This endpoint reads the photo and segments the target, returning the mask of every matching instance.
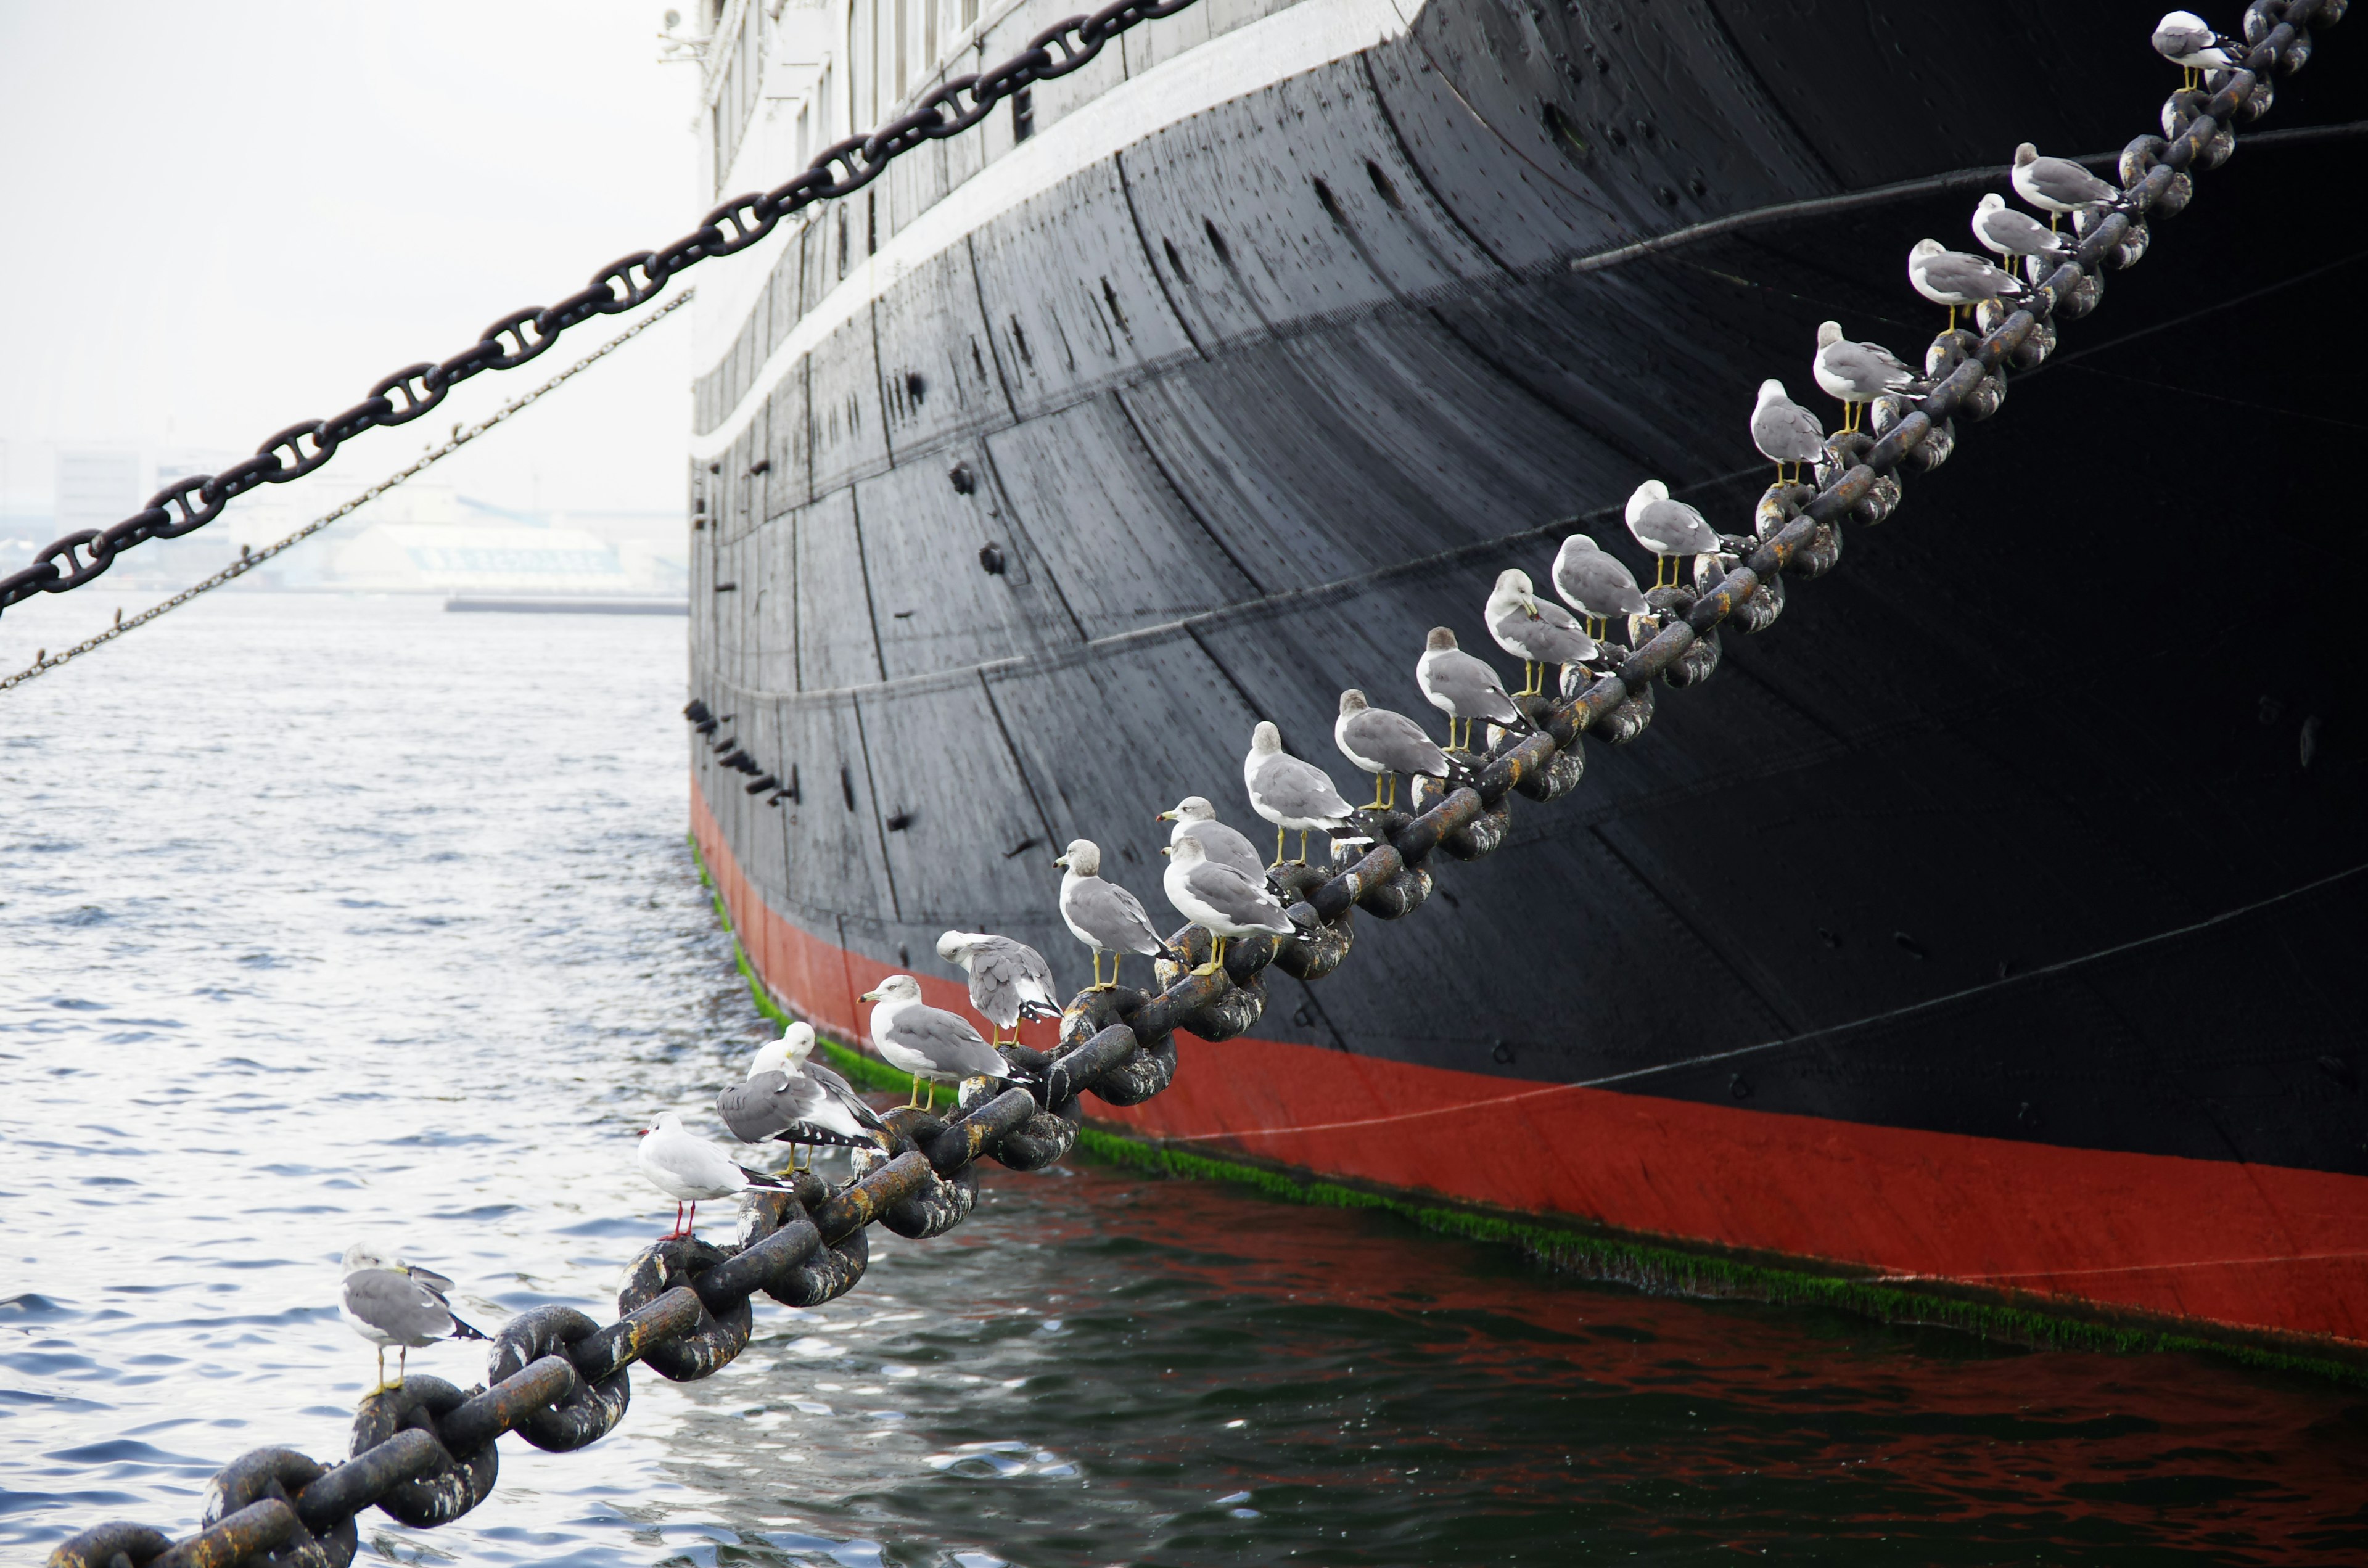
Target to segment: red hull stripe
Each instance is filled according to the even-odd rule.
[[[1179,1070],[1170,1089],[1140,1108],[1097,1107],[1097,1119],[1134,1134],[1230,1151],[1316,1173],[1537,1215],[1570,1217],[1650,1235],[1873,1267],[1896,1278],[1947,1279],[2237,1326],[2368,1341],[2368,1179],[2331,1173],[2062,1147],[1851,1123],[1453,1072],[1250,1038],[1213,1044],[1179,1035]],[[893,971],[792,926],[769,908],[742,876],[693,781],[693,829],[753,963],[778,998],[825,1028],[860,1039],[859,994]],[[967,992],[958,982],[920,975],[929,1004],[967,1012]],[[1054,1025],[1029,1026],[1029,1043],[1050,1047]]]

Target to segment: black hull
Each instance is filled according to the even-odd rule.
[[[1757,382],[1776,374],[1806,403],[1813,330],[1827,316],[1912,355],[1940,323],[1904,281],[1905,250],[1925,233],[1964,249],[1974,189],[1887,196],[1577,273],[1569,262],[1709,218],[1993,164],[2018,141],[2089,153],[2146,131],[2177,74],[2145,49],[2151,11],[1990,5],[1973,17],[1702,4],[1519,12],[1441,0],[1402,37],[1165,130],[983,226],[822,339],[736,442],[697,473],[691,687],[799,796],[769,808],[698,748],[700,784],[741,872],[780,916],[835,949],[935,973],[934,938],[951,926],[1023,937],[1079,983],[1083,957],[1053,914],[1052,846],[1089,836],[1160,915],[1157,809],[1199,792],[1247,827],[1237,763],[1256,719],[1326,766],[1338,690],[1420,713],[1411,666],[1433,624],[1481,640],[1478,608],[1501,567],[1543,571],[1572,519],[1645,572],[1617,504],[1652,474],[1738,532],[1768,475],[1743,426]],[[1440,873],[1441,903],[1399,926],[1366,920],[1342,974],[1310,987],[1276,974],[1258,1037],[1396,1062],[1950,1135],[2368,1176],[2362,1031],[2350,989],[2368,922],[2360,640],[2329,587],[2362,528],[2337,379],[2357,243],[2325,193],[2350,176],[2340,142],[2241,148],[2087,320],[1881,528],[1850,528],[1842,562],[1757,638],[1727,631],[1715,677],[1673,692],[1633,746],[1597,746],[1574,798],[1520,811],[1505,851]],[[725,420],[797,317],[837,286],[834,229],[791,242],[768,307],[700,393],[702,428]],[[2277,103],[2279,130],[2351,119],[2361,95],[2341,32]],[[2030,40],[2008,69],[1969,60],[1967,38]],[[879,194],[874,240],[890,237],[919,178]]]

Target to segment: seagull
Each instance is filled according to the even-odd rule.
[[[421,1347],[445,1337],[483,1340],[488,1336],[451,1314],[446,1294],[454,1289],[454,1281],[439,1274],[381,1255],[366,1243],[355,1243],[343,1255],[340,1315],[357,1334],[378,1346],[378,1381],[372,1394],[402,1387],[409,1347]],[[391,1345],[399,1347],[398,1376],[392,1385],[383,1377],[383,1349]]]
[[[1375,776],[1375,801],[1364,810],[1394,809],[1397,774],[1421,775],[1443,779],[1452,776],[1450,760],[1421,726],[1406,715],[1370,707],[1362,690],[1349,687],[1341,692],[1334,733],[1337,748],[1358,767]]]
[[[992,934],[949,931],[939,937],[936,949],[941,960],[960,966],[968,974],[970,996],[974,1009],[995,1028],[997,1044],[1004,1030],[1015,1031],[1019,1021],[1058,1018],[1062,1012],[1048,963],[1038,949],[1014,939]]]
[[[1197,795],[1182,799],[1176,807],[1157,814],[1156,820],[1175,824],[1170,835],[1170,847],[1188,836],[1198,840],[1204,846],[1209,861],[1235,868],[1255,881],[1263,881],[1267,868],[1257,855],[1255,846],[1246,835],[1218,819],[1210,801]]]
[[[2123,198],[2123,192],[2070,160],[2041,155],[2031,142],[2017,146],[2010,179],[2014,189],[2026,202],[2051,214],[2051,230],[2060,216],[2114,205]]]
[[[791,1024],[781,1039],[767,1042],[754,1056],[744,1082],[727,1086],[717,1097],[716,1110],[734,1137],[743,1142],[786,1142],[796,1147],[826,1144],[851,1147],[877,1147],[893,1152],[893,1140],[876,1114],[834,1072],[804,1060],[815,1039],[811,1026],[802,1021]]]
[[[1750,419],[1751,435],[1758,450],[1778,465],[1778,484],[1789,483],[1786,467],[1815,463],[1822,459],[1826,433],[1814,413],[1789,399],[1782,381],[1770,379],[1762,381]]]
[[[1633,574],[1624,564],[1602,551],[1588,534],[1573,534],[1563,540],[1552,570],[1553,585],[1562,600],[1588,619],[1590,634],[1600,639],[1611,616],[1628,618],[1633,640],[1634,619],[1651,611]]]
[[[2007,206],[2002,197],[1990,192],[1982,198],[1970,222],[1974,233],[1986,248],[2003,256],[2042,256],[2059,260],[2070,256],[2076,247],[2057,233],[2021,212]]]
[[[1481,659],[1461,651],[1452,630],[1434,627],[1427,636],[1425,651],[1417,665],[1417,682],[1428,700],[1451,717],[1450,752],[1470,752],[1471,725],[1481,719],[1507,727],[1527,723],[1505,689],[1496,671]],[[1455,745],[1455,722],[1464,722],[1464,745]]]
[[[1120,961],[1127,951],[1152,957],[1167,951],[1139,901],[1126,889],[1099,878],[1100,850],[1091,840],[1074,839],[1053,865],[1066,869],[1059,896],[1059,911],[1072,933],[1093,951],[1094,979],[1091,991],[1115,988]],[[1104,952],[1112,954],[1111,978],[1107,983],[1100,980],[1099,959]]]
[[[1011,1076],[1010,1065],[970,1024],[954,1014],[928,1006],[922,1001],[917,981],[910,975],[892,975],[858,999],[876,1003],[871,1017],[871,1040],[882,1058],[915,1078],[914,1104],[919,1105],[922,1085],[927,1083],[932,1106],[935,1082],[982,1076],[1004,1081]]]
[[[1910,250],[1907,267],[1912,287],[1928,301],[1950,307],[1949,331],[1954,332],[1960,307],[1976,307],[1987,301],[2024,297],[2029,290],[2021,280],[1982,257],[1947,250],[1938,240],[1928,238],[1920,241]]]
[[[1583,665],[1598,655],[1597,643],[1561,606],[1538,599],[1528,574],[1519,569],[1506,569],[1500,574],[1485,608],[1485,619],[1493,640],[1502,649],[1524,659],[1525,686],[1520,695],[1539,695],[1542,690],[1545,666]]]
[[[2177,11],[2165,14],[2151,36],[2154,51],[2183,70],[2183,88],[2195,89],[2201,72],[2239,70],[2250,51],[2243,40],[2217,33],[2203,17],[2192,12]]]
[[[664,1112],[642,1132],[637,1158],[644,1176],[657,1190],[678,1200],[676,1227],[665,1239],[675,1239],[691,1234],[698,1201],[736,1196],[752,1186],[782,1190],[786,1185],[770,1176],[741,1167],[719,1146],[685,1131],[677,1113]],[[690,1207],[688,1224],[682,1210],[685,1202]]]
[[[1716,533],[1694,506],[1670,499],[1666,483],[1648,479],[1633,493],[1626,505],[1625,518],[1630,533],[1656,556],[1656,587],[1660,586],[1661,565],[1667,562],[1671,586],[1681,581],[1676,563],[1681,559],[1716,552],[1720,547]]]
[[[1279,730],[1271,722],[1261,722],[1255,726],[1251,744],[1243,765],[1246,791],[1256,813],[1278,827],[1276,867],[1281,864],[1284,832],[1296,829],[1302,835],[1300,863],[1306,863],[1308,832],[1321,829],[1330,835],[1350,824],[1355,810],[1342,798],[1327,773],[1282,751]]]
[[[1813,371],[1820,388],[1844,403],[1846,431],[1858,429],[1857,410],[1883,394],[1907,391],[1917,380],[1914,370],[1881,344],[1845,342],[1839,324],[1828,321],[1819,326]]]
[[[1208,930],[1213,938],[1211,960],[1190,971],[1198,975],[1213,974],[1221,968],[1225,943],[1230,938],[1265,933],[1287,936],[1294,930],[1280,902],[1267,890],[1262,870],[1256,881],[1235,868],[1210,860],[1201,843],[1187,836],[1164,850],[1171,858],[1162,881],[1168,902],[1186,918]]]

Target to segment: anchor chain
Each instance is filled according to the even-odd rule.
[[[71,1537],[51,1554],[51,1568],[273,1563],[346,1568],[355,1553],[355,1516],[373,1505],[423,1527],[461,1517],[493,1490],[497,1437],[513,1429],[555,1451],[588,1445],[620,1421],[629,1403],[627,1368],[644,1359],[670,1378],[707,1377],[746,1345],[751,1300],[759,1290],[803,1306],[835,1298],[860,1280],[866,1227],[884,1221],[905,1234],[939,1234],[968,1212],[962,1188],[980,1157],[1028,1170],[1062,1157],[1075,1135],[1080,1093],[1131,1105],[1163,1090],[1175,1071],[1174,1032],[1230,1039],[1256,1024],[1269,963],[1305,979],[1331,972],[1349,950],[1353,909],[1398,918],[1426,901],[1434,851],[1473,859],[1502,843],[1512,793],[1549,801],[1575,790],[1583,765],[1578,737],[1591,730],[1620,744],[1647,725],[1655,680],[1688,687],[1715,671],[1718,630],[1731,622],[1749,632],[1770,623],[1784,574],[1813,579],[1838,563],[1843,523],[1880,524],[1898,505],[1900,469],[1937,467],[1954,445],[1953,417],[1985,417],[2003,397],[2002,366],[2043,358],[2056,318],[2075,319],[2095,305],[2103,268],[2132,266],[2146,251],[2145,217],[2173,215],[2192,195],[2192,173],[2225,158],[2232,126],[2275,67],[2291,74],[2308,55],[2307,22],[2332,25],[2346,0],[2254,0],[2246,15],[2247,61],[2215,93],[2175,95],[2165,109],[2165,137],[2140,137],[2123,153],[2121,207],[2082,228],[2078,246],[2014,312],[1985,307],[1987,334],[1943,333],[1927,358],[1935,384],[1877,411],[1881,431],[1833,437],[1821,485],[1775,485],[1760,499],[1753,536],[1726,536],[1720,576],[1700,589],[1656,589],[1657,631],[1608,674],[1553,701],[1531,699],[1530,733],[1505,736],[1470,783],[1430,791],[1420,811],[1367,816],[1376,846],[1344,870],[1286,866],[1277,876],[1297,930],[1232,942],[1221,971],[1186,971],[1211,949],[1201,927],[1178,932],[1157,995],[1127,989],[1080,994],[1064,1012],[1057,1053],[1006,1048],[1025,1082],[991,1093],[973,1083],[947,1119],[905,1107],[886,1114],[895,1151],[837,1188],[807,1171],[750,1201],[734,1248],[679,1239],[649,1247],[629,1268],[620,1320],[604,1327],[564,1308],[522,1312],[495,1336],[488,1388],[463,1392],[424,1374],[362,1401],[349,1459],[327,1467],[289,1449],[259,1449],[233,1460],[210,1486],[200,1530],[179,1541],[139,1523],[110,1521]],[[707,733],[720,722],[697,701],[686,712]]]
[[[0,578],[0,612],[37,594],[71,592],[104,574],[120,553],[152,539],[176,539],[211,523],[233,499],[266,483],[283,483],[313,472],[334,458],[342,445],[370,429],[402,425],[434,412],[454,387],[486,370],[511,370],[541,356],[569,329],[595,317],[630,312],[652,301],[673,278],[702,260],[735,254],[765,240],[784,218],[865,188],[913,148],[966,131],[1000,102],[1040,82],[1064,76],[1092,62],[1110,40],[1141,24],[1181,12],[1196,0],[1118,0],[1089,15],[1072,17],[1037,34],[1020,52],[983,73],[952,78],[924,97],[913,110],[873,130],[826,147],[801,172],[771,190],[739,195],[712,208],[691,233],[658,250],[626,255],[596,272],[587,287],[552,305],[524,307],[494,321],[469,347],[442,361],[409,365],[380,380],[362,402],[331,418],[297,423],[268,437],[254,454],[215,474],[187,475],[152,495],[141,511],[103,529],[81,529],[52,541],[25,567]]]

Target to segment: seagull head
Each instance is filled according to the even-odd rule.
[[[1345,688],[1340,694],[1338,705],[1338,714],[1344,717],[1351,714],[1367,710],[1370,705],[1364,693],[1360,688]]]
[[[670,1111],[658,1114],[648,1127],[642,1130],[640,1135],[645,1137],[652,1133],[666,1132],[678,1132],[682,1131],[682,1124],[679,1116],[676,1113]]]
[[[1525,571],[1516,568],[1509,568],[1500,572],[1488,600],[1487,612],[1493,623],[1508,610],[1520,608],[1531,620],[1540,619],[1531,581]]]
[[[1600,548],[1591,536],[1581,533],[1568,536],[1560,547],[1562,551],[1584,553],[1600,551]]]
[[[358,1242],[349,1246],[342,1256],[340,1265],[341,1274],[349,1275],[359,1271],[371,1269],[388,1269],[399,1267],[394,1259],[379,1252],[372,1243]]]
[[[2026,166],[2036,161],[2040,156],[2034,143],[2025,142],[2018,145],[2013,157],[2014,165],[2018,168]]]
[[[1164,822],[1188,821],[1200,822],[1214,820],[1215,815],[1212,805],[1203,797],[1190,796],[1183,799],[1171,810],[1157,814],[1156,820]]]
[[[859,1000],[892,1006],[902,1006],[919,1002],[921,998],[917,981],[910,975],[895,974],[886,978],[875,989],[861,995]]]
[[[1282,748],[1278,727],[1270,722],[1261,721],[1254,728],[1251,743],[1251,753],[1256,756],[1269,756],[1280,754]]]
[[[787,1072],[791,1062],[791,1049],[786,1040],[775,1040],[765,1043],[756,1051],[748,1066],[746,1076],[753,1079],[771,1072]]]
[[[1781,381],[1771,378],[1763,381],[1759,387],[1758,394],[1758,404],[1763,407],[1772,403],[1788,401],[1788,395]]]
[[[1187,836],[1162,851],[1170,855],[1175,866],[1187,868],[1205,862],[1207,858],[1205,846],[1197,838]]]
[[[1977,204],[1976,213],[1986,214],[2001,209],[2005,205],[2003,198],[1994,191],[1984,194]]]
[[[949,930],[937,940],[936,950],[941,960],[957,965],[967,971],[976,942],[976,934]]]
[[[1099,876],[1100,851],[1093,841],[1080,838],[1071,841],[1063,856],[1055,859],[1054,866],[1064,869],[1080,877]]]
[[[1917,243],[1909,253],[1912,259],[1919,259],[1944,254],[1946,248],[1937,239],[1926,238]]]
[[[810,1024],[801,1020],[788,1025],[780,1042],[791,1067],[801,1066],[811,1054],[816,1043],[815,1032]]]
[[[1647,506],[1668,498],[1669,493],[1667,484],[1657,480],[1647,480],[1638,486],[1626,502],[1625,519],[1633,526]]]
[[[1457,651],[1459,645],[1453,631],[1441,627],[1437,627],[1430,630],[1426,638],[1426,652]]]

